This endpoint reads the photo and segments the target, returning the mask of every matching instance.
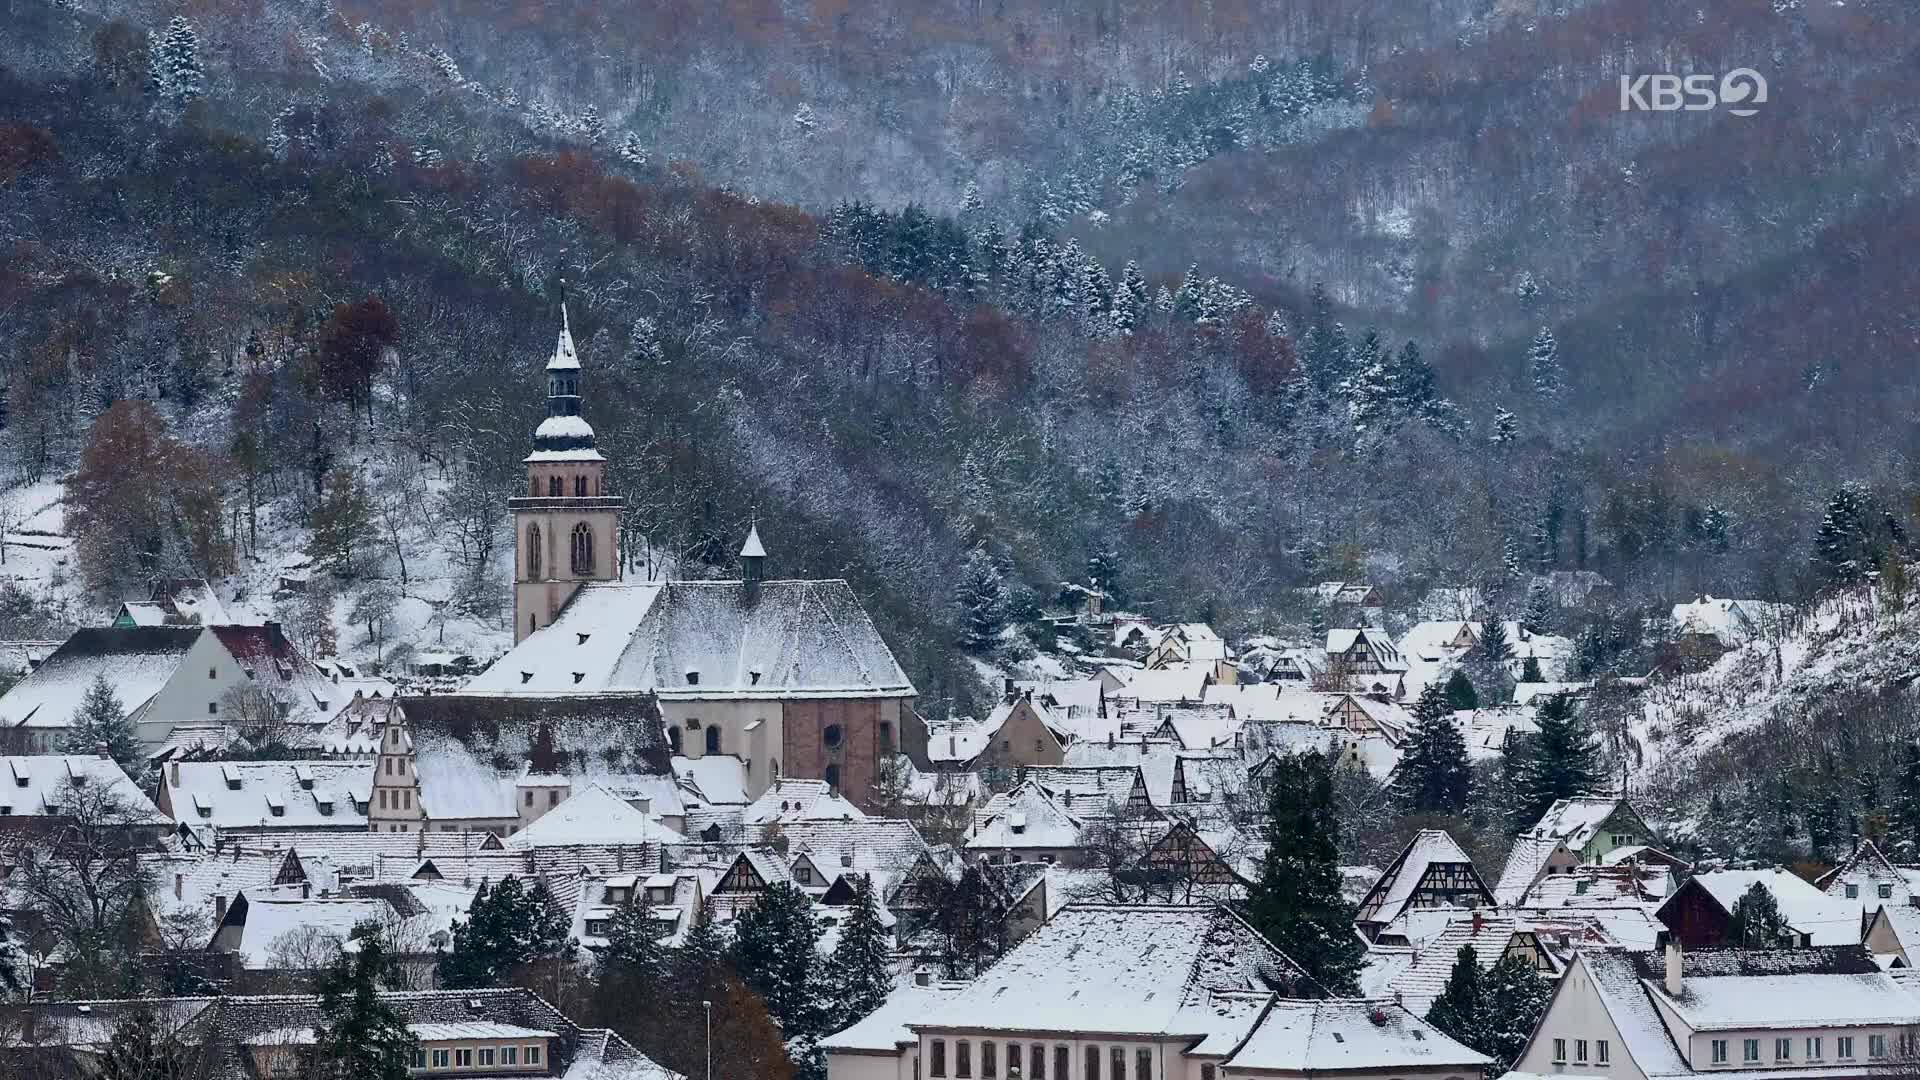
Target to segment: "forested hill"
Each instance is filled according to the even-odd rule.
[[[1427,166],[1391,158],[1409,108],[1379,109],[1387,71],[1413,80],[1415,48],[1511,49],[1512,20],[1438,8],[1369,25],[1395,42],[1335,51],[1359,18],[1310,4],[1277,21],[1250,6],[1233,31],[1168,4],[1040,16],[986,3],[907,16],[828,5],[699,5],[699,19],[572,4],[442,10],[430,4],[0,2],[0,343],[10,481],[45,484],[81,467],[75,579],[96,598],[117,597],[150,570],[215,574],[317,559],[339,572],[342,612],[421,611],[499,632],[505,497],[517,487],[563,287],[586,366],[587,408],[628,504],[629,561],[721,566],[754,515],[782,573],[849,576],[936,710],[972,694],[971,670],[955,662],[954,580],[981,544],[1009,577],[1010,612],[1030,615],[1093,561],[1128,604],[1243,630],[1305,618],[1288,587],[1320,578],[1370,577],[1405,597],[1432,583],[1482,582],[1504,604],[1534,568],[1595,568],[1644,601],[1702,589],[1780,596],[1813,588],[1812,532],[1840,480],[1863,476],[1887,506],[1908,486],[1913,345],[1912,160],[1893,133],[1812,199],[1751,203],[1778,243],[1705,279],[1679,272],[1589,291],[1572,269],[1538,273],[1443,238],[1463,220],[1518,219],[1482,204],[1445,207],[1410,297],[1512,282],[1517,314],[1487,319],[1373,296],[1339,266],[1337,237],[1263,229],[1257,259],[1246,243],[1183,244],[1259,211],[1221,178],[1267,176],[1304,197],[1345,152],[1387,155],[1348,175],[1417,178]],[[1713,147],[1662,118],[1635,176],[1662,175],[1682,151],[1752,161],[1762,116]],[[1896,70],[1908,29],[1895,5],[1858,6],[1863,71]],[[1542,219],[1528,249],[1575,261],[1591,238]],[[928,80],[980,110],[927,126]],[[1876,125],[1898,121],[1906,98],[1851,99]],[[1138,110],[1145,143],[1112,128],[1113,108]],[[793,7],[831,43],[802,54]],[[1345,220],[1339,200],[1289,209],[1312,220]],[[1488,187],[1530,175],[1510,148]],[[1681,239],[1673,225],[1640,224],[1634,242]],[[1645,382],[1652,359],[1693,372]],[[1809,42],[1835,40],[1802,13]]]

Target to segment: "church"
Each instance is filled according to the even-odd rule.
[[[433,712],[485,723],[492,718],[581,720],[595,717],[662,754],[690,759],[726,754],[742,761],[753,797],[784,777],[824,780],[857,804],[869,800],[881,762],[892,754],[925,748],[925,729],[913,707],[917,692],[844,579],[791,580],[774,577],[757,526],[749,530],[739,554],[739,576],[731,580],[626,581],[618,551],[623,498],[606,490],[606,462],[584,417],[581,366],[563,309],[560,335],[547,369],[548,413],[535,432],[523,494],[508,501],[514,524],[514,648],[459,691],[430,699]]]

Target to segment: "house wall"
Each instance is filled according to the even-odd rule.
[[[1715,947],[1722,943],[1727,935],[1729,916],[1697,883],[1690,883],[1659,909],[1658,917],[1683,947],[1690,949]]]
[[[784,775],[802,775],[789,772],[782,748],[784,720],[782,703],[775,699],[735,700],[660,700],[661,712],[670,730],[677,730],[681,755],[694,759],[706,756],[706,727],[716,726],[721,733],[719,754],[740,757],[746,766],[749,798],[756,797],[772,786],[774,780]],[[689,729],[688,721],[699,721],[698,729]]]
[[[1006,1080],[1008,1062],[1006,1046],[1017,1043],[1021,1048],[1021,1080],[1035,1080],[1030,1063],[1033,1047],[1040,1046],[1046,1054],[1044,1080],[1091,1080],[1086,1071],[1087,1049],[1096,1047],[1100,1054],[1099,1080],[1116,1080],[1111,1071],[1111,1051],[1115,1046],[1125,1050],[1125,1080],[1201,1080],[1198,1063],[1189,1059],[1184,1051],[1191,1039],[1180,1040],[1080,1038],[1070,1033],[1035,1033],[1013,1029],[996,1031],[920,1032],[918,1057],[923,1066],[919,1080],[989,1080],[982,1076],[982,1043],[991,1042],[995,1045],[996,1067],[992,1080]],[[957,1044],[963,1040],[970,1045],[971,1071],[964,1075],[957,1072]],[[933,1059],[929,1047],[934,1040],[945,1041],[945,1071],[933,1073]],[[1135,1054],[1142,1049],[1148,1052],[1151,1062],[1151,1076],[1137,1075]],[[1068,1049],[1069,1071],[1061,1076],[1055,1068],[1055,1051],[1062,1046]]]
[[[370,832],[418,832],[426,828],[426,809],[420,794],[413,756],[404,727],[396,722],[385,726],[369,799],[368,828]]]
[[[1602,1002],[1584,963],[1576,961],[1562,978],[1534,1035],[1513,1066],[1513,1071],[1547,1075],[1595,1076],[1616,1080],[1647,1080],[1643,1069],[1631,1059],[1628,1048]],[[1573,1062],[1576,1041],[1588,1039],[1589,1059],[1585,1064]],[[1594,1061],[1599,1040],[1608,1042],[1609,1062],[1603,1066]],[[1568,1047],[1567,1061],[1555,1062],[1554,1039],[1564,1039]]]
[[[1890,923],[1885,918],[1874,918],[1864,940],[1866,947],[1877,956],[1892,956],[1897,958],[1902,965],[1909,967],[1913,966],[1913,961]]]
[[[893,753],[901,744],[904,714],[910,702],[899,698],[794,699],[783,702],[781,739],[786,777],[829,780],[828,768],[834,768],[836,788],[856,806],[869,806],[882,757]],[[831,725],[839,728],[838,743],[829,747],[826,732]]]
[[[976,761],[976,767],[1015,767],[1026,766],[1050,767],[1064,765],[1064,749],[1029,701],[1024,699],[1015,704],[1002,727]]]
[[[900,1053],[830,1051],[825,1054],[828,1080],[916,1080],[915,1065],[919,1058],[917,1045],[911,1044]]]
[[[248,683],[245,670],[211,632],[202,632],[188,649],[174,673],[140,712],[135,727],[137,737],[148,750],[155,749],[169,737],[175,724],[190,720],[218,719],[226,709],[221,700],[231,689]]]
[[[1870,911],[1882,906],[1907,906],[1911,904],[1913,894],[1904,877],[1896,873],[1889,875],[1881,865],[1868,859],[1861,859],[1845,873],[1830,881],[1825,891],[1834,898],[1860,902],[1863,911]],[[1848,886],[1852,886],[1854,891],[1849,895]]]
[[[1619,847],[1635,845],[1651,845],[1656,839],[1646,833],[1634,819],[1634,815],[1623,807],[1616,809],[1602,825],[1595,830],[1594,834],[1580,854],[1583,862],[1591,864],[1600,862],[1604,856]]]

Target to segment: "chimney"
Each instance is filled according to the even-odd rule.
[[[1684,987],[1682,975],[1682,947],[1676,936],[1670,934],[1662,935],[1666,937],[1664,953],[1665,963],[1664,988],[1670,997],[1678,997],[1683,993]]]
[[[180,784],[180,768],[178,760],[170,763],[170,782],[171,786],[178,787]]]
[[[923,987],[930,985],[930,971],[925,968],[916,968],[913,974],[914,985]]]
[[[301,884],[301,893],[302,899],[306,899],[310,898],[311,892],[311,887],[310,882],[303,881]]]
[[[1484,927],[1484,913],[1477,909],[1472,912],[1471,921],[1471,934],[1476,937],[1480,935]]]
[[[175,875],[173,891],[176,901],[183,899],[184,873],[176,873]]]
[[[949,739],[949,757],[957,755],[957,736],[950,734]]]
[[[108,744],[104,741],[96,741],[95,746],[95,753],[98,758],[105,759],[109,757],[109,749]]]
[[[228,903],[226,897],[222,895],[215,895],[214,899],[216,922],[223,920],[228,908]]]
[[[1004,678],[1003,683],[1003,690],[1005,699],[1009,701],[1014,700],[1016,696],[1016,689],[1015,680],[1010,676]]]

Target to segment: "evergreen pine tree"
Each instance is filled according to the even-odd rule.
[[[1503,620],[1495,618],[1484,621],[1479,643],[1475,651],[1487,661],[1498,664],[1503,664],[1513,658],[1513,652]]]
[[[1130,260],[1124,267],[1119,285],[1115,292],[1111,316],[1115,330],[1122,335],[1129,335],[1143,323],[1152,308],[1151,292],[1136,262]]]
[[[1735,903],[1730,913],[1728,940],[1744,948],[1778,948],[1786,941],[1788,926],[1771,891],[1762,882],[1755,882]]]
[[[313,1051],[307,1075],[314,1080],[407,1080],[412,1053],[417,1043],[400,1014],[376,996],[392,965],[379,927],[366,923],[350,933],[351,951],[343,951],[316,980],[320,1021],[315,1026]]]
[[[1550,329],[1543,326],[1530,344],[1527,354],[1528,375],[1535,394],[1544,399],[1556,398],[1561,390],[1561,371],[1556,340]]]
[[[199,53],[198,34],[184,16],[175,16],[169,23],[158,44],[153,48],[150,69],[150,89],[155,97],[169,104],[182,107],[205,94],[205,75]]]
[[[1816,548],[1821,565],[1831,579],[1843,585],[1863,581],[1881,566],[1891,552],[1897,552],[1904,535],[1901,525],[1866,485],[1857,481],[1849,481],[1840,487],[1831,498],[1816,534]]]
[[[1497,1074],[1509,1070],[1520,1056],[1545,1010],[1552,991],[1552,985],[1537,973],[1527,960],[1515,953],[1501,957],[1483,976],[1482,1042],[1468,1045],[1495,1059],[1490,1072]]]
[[[1437,681],[1427,684],[1412,712],[1417,722],[1396,774],[1394,800],[1403,813],[1456,815],[1464,813],[1470,797],[1472,775],[1464,740],[1458,725],[1452,720],[1444,688]]]
[[[825,966],[825,983],[834,994],[834,1027],[842,1028],[867,1016],[879,1008],[892,992],[894,984],[889,935],[882,925],[872,886],[866,876],[854,877],[854,898],[834,949]]]
[[[1479,708],[1478,696],[1474,684],[1465,671],[1456,668],[1449,677],[1445,686],[1445,693],[1448,706],[1452,711],[1470,711]]]
[[[580,116],[578,122],[578,130],[581,138],[590,145],[598,145],[604,141],[606,134],[606,124],[596,107],[589,103]]]
[[[1496,410],[1490,442],[1497,447],[1506,447],[1517,441],[1518,435],[1518,423],[1514,413],[1504,408],[1499,408]]]
[[[618,152],[620,158],[629,165],[639,166],[647,164],[648,156],[643,143],[636,132],[629,130],[624,133]]]
[[[731,963],[744,982],[766,1001],[767,1008],[788,1040],[823,1034],[827,1018],[818,995],[817,958],[816,946],[822,930],[813,912],[813,901],[790,882],[777,882],[764,891],[752,908],[735,920]]]
[[[1325,995],[1356,996],[1365,949],[1353,928],[1354,907],[1343,897],[1338,850],[1339,820],[1333,805],[1332,767],[1325,757],[1315,752],[1279,761],[1272,770],[1264,833],[1267,847],[1260,876],[1247,902],[1247,921],[1316,980]]]
[[[1535,683],[1545,682],[1544,675],[1536,657],[1529,655],[1523,663],[1522,672],[1519,679],[1520,682]]]
[[[1445,986],[1430,1008],[1425,1019],[1443,1033],[1467,1046],[1477,1048],[1486,1041],[1485,996],[1482,984],[1482,970],[1472,945],[1462,945]]]
[[[1553,803],[1561,799],[1594,794],[1601,787],[1597,748],[1584,723],[1575,715],[1572,701],[1567,695],[1551,695],[1536,709],[1538,732],[1528,738],[1521,750],[1516,779],[1515,831],[1531,826]]]
[[[96,675],[71,720],[65,747],[68,754],[92,756],[103,745],[108,755],[125,770],[141,758],[141,746],[121,703],[105,673]]]
[[[989,652],[996,646],[1005,623],[1006,595],[999,568],[990,554],[982,544],[969,553],[956,589],[955,599],[960,609],[961,634],[960,645],[975,653]]]
[[[661,945],[659,926],[651,916],[650,906],[635,896],[630,896],[615,913],[607,929],[607,946],[601,951],[600,960],[606,977],[618,979],[640,993],[657,992],[669,973],[666,949]]]
[[[569,934],[569,922],[558,910],[544,881],[536,880],[530,889],[518,878],[510,875],[489,890],[483,882],[464,922],[455,921],[452,950],[442,955],[438,965],[442,985],[458,989],[497,986],[518,968],[537,961],[572,959],[578,947]]]
[[[364,488],[355,477],[345,471],[335,471],[328,477],[324,491],[312,514],[311,521],[312,533],[307,552],[311,560],[341,576],[351,577],[356,568],[355,555],[372,528],[373,510]]]
[[[1554,608],[1553,594],[1544,580],[1536,580],[1529,585],[1525,604],[1519,622],[1521,629],[1531,634],[1545,634],[1549,632]]]

